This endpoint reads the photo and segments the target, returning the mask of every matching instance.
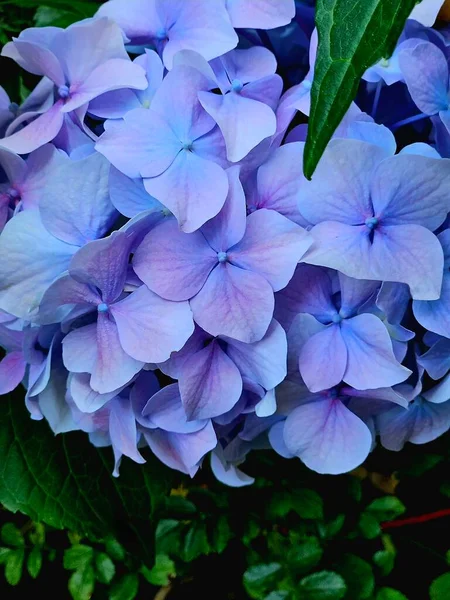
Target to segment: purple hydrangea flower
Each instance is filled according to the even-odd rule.
[[[363,279],[408,283],[413,298],[419,300],[433,300],[439,298],[442,283],[443,253],[437,237],[433,233],[444,221],[450,209],[450,203],[447,189],[450,183],[450,161],[416,155],[404,154],[391,157],[385,148],[356,140],[332,140],[319,164],[311,182],[304,186],[299,203],[300,213],[315,226],[311,231],[314,242],[302,261],[336,269],[351,277]]]
[[[27,29],[3,48],[2,55],[11,58],[31,73],[44,76],[52,82],[54,87],[54,103],[41,115],[21,130],[2,140],[2,146],[20,154],[28,153],[55,138],[63,126],[64,115],[87,106],[91,100],[104,93],[116,89],[125,88],[146,89],[147,83],[143,69],[131,62],[125,50],[120,29],[110,20],[105,18],[89,20],[73,24],[65,30],[53,27]]]
[[[133,268],[150,289],[164,298],[175,300],[189,300],[196,324],[213,336],[225,336],[247,343],[251,343],[262,339],[271,323],[274,304],[273,292],[285,287],[293,274],[296,264],[310,244],[310,237],[306,231],[274,211],[263,209],[245,217],[245,200],[237,169],[229,169],[230,190],[227,200],[219,215],[207,223],[201,230],[191,234],[186,234],[179,230],[174,220],[170,220],[158,226],[146,236],[134,255]]]
[[[196,51],[208,60],[221,55],[237,46],[238,39],[229,18],[223,0],[189,0],[189,4],[183,0],[110,0],[99,8],[97,15],[110,18],[116,21],[133,44],[152,44],[162,56],[166,68],[171,69],[174,56],[178,51],[187,49]]]

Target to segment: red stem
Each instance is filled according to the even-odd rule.
[[[381,524],[381,528],[384,532],[384,530],[394,528],[401,527],[405,525],[411,525],[418,524],[448,516],[450,516],[450,508],[448,508],[429,513],[417,516],[385,522]]]

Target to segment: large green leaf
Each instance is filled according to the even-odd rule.
[[[149,453],[145,454],[148,461],[145,465],[138,465],[127,459],[122,462],[120,478],[112,478],[111,473],[113,465],[111,449],[96,449],[89,443],[86,433],[70,433],[55,437],[45,422],[32,422],[20,398],[3,397],[0,406],[0,502],[9,510],[23,512],[36,521],[41,521],[59,529],[65,528],[96,537],[105,537],[109,534],[116,536],[129,551],[147,560],[151,558],[156,522],[155,513],[170,486],[171,472]]]
[[[307,179],[311,177],[324,150],[333,133],[345,114],[355,96],[360,79],[366,69],[382,58],[391,55],[405,22],[417,0],[317,0],[316,21],[319,37],[319,42],[313,84],[311,92],[311,108],[304,159],[304,172]]]

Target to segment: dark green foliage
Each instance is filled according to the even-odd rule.
[[[333,133],[345,114],[356,94],[361,77],[366,69],[382,58],[391,55],[405,22],[417,0],[317,0],[316,11],[316,25],[318,30],[319,42],[311,96],[311,106],[304,160],[304,172],[306,177],[311,177],[323,152]]]

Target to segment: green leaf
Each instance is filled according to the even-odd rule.
[[[183,515],[191,515],[196,513],[197,509],[194,503],[180,496],[171,496],[166,499],[166,509],[170,514]]]
[[[394,519],[405,512],[406,508],[402,502],[396,496],[385,496],[375,500],[366,508],[366,512],[368,512],[375,517],[375,519],[379,522],[389,521]]]
[[[450,551],[449,549],[446,553],[446,560],[449,565],[450,565]]]
[[[385,550],[381,550],[376,552],[373,556],[373,561],[379,568],[381,572],[382,576],[387,576],[391,572],[394,567],[395,561],[395,553]]]
[[[14,551],[10,548],[0,547],[0,565],[6,563],[10,553]]]
[[[381,529],[378,521],[373,514],[367,512],[363,512],[360,516],[358,526],[363,536],[368,539],[373,539],[381,534]]]
[[[180,556],[181,552],[182,539],[181,532],[181,522],[173,519],[163,519],[158,524],[156,530],[156,550],[157,554],[167,554],[173,556]]]
[[[104,537],[109,534],[117,538],[126,548],[147,561],[153,560],[152,542],[154,538],[155,514],[170,486],[172,473],[148,451],[146,465],[138,465],[127,459],[122,462],[120,478],[112,478],[113,458],[110,448],[97,449],[90,444],[86,434],[78,432],[55,437],[45,422],[32,421],[22,401],[13,401],[11,396],[2,398],[0,405],[0,502],[11,512],[21,511],[35,521],[42,521],[58,529],[66,528],[84,535],[95,537]]]
[[[265,600],[286,600],[289,596],[289,592],[285,590],[280,590],[278,591],[274,591],[272,592],[263,599]]]
[[[27,568],[28,572],[33,579],[37,578],[41,570],[43,561],[41,549],[36,545],[31,551],[28,557],[27,562]]]
[[[23,536],[21,532],[14,524],[9,522],[3,525],[1,529],[1,538],[4,543],[10,546],[15,547],[24,547],[24,540]]]
[[[281,567],[280,563],[270,563],[266,564],[261,564],[250,567],[245,572],[243,578],[244,586],[250,597],[258,599],[265,597],[276,581]]]
[[[402,476],[420,477],[425,473],[433,468],[438,464],[444,460],[444,457],[439,455],[433,454],[425,454],[419,457],[416,457],[412,465],[405,469],[401,472]]]
[[[311,177],[322,154],[334,131],[341,121],[355,96],[361,77],[366,69],[384,57],[390,56],[401,33],[405,22],[417,0],[394,1],[390,0],[317,0],[316,11],[316,20],[319,42],[311,95],[311,107],[304,158],[304,172],[307,179]]]
[[[409,600],[404,594],[399,591],[389,587],[384,587],[379,590],[376,596],[376,600]]]
[[[450,572],[442,575],[433,581],[430,587],[430,600],[448,600],[450,597]]]
[[[45,526],[41,523],[34,523],[32,531],[31,530],[29,534],[29,538],[32,544],[36,546],[43,546],[45,543]]]
[[[109,596],[109,600],[134,600],[138,593],[139,585],[139,579],[137,573],[129,574],[123,576],[117,583],[113,585]]]
[[[352,554],[346,554],[339,562],[336,569],[343,577],[347,586],[347,591],[345,598],[349,600],[365,600],[371,597],[374,590],[375,582],[371,565],[364,560]]]
[[[184,544],[183,558],[185,562],[190,562],[202,555],[210,553],[210,548],[205,523],[194,523],[192,527],[187,532]]]
[[[88,563],[74,572],[71,576],[68,583],[68,588],[73,600],[90,600],[95,588],[95,576],[92,564]]]
[[[302,518],[307,519],[318,520],[323,519],[323,501],[319,494],[313,490],[304,488],[299,490],[294,494],[292,496],[292,506],[294,511]]]
[[[112,537],[108,537],[105,541],[105,549],[107,554],[113,559],[117,561],[123,561],[125,557],[125,551],[123,547],[116,539]]]
[[[65,569],[71,570],[75,570],[85,566],[90,563],[91,563],[93,559],[94,552],[93,547],[81,544],[72,546],[71,548],[65,550],[64,554],[63,563]]]
[[[321,571],[307,576],[300,581],[299,588],[302,599],[315,600],[340,600],[346,595],[346,584],[343,578],[337,573],[329,571]]]
[[[115,566],[111,558],[105,552],[100,552],[95,554],[95,569],[98,581],[105,584],[109,584],[113,578],[115,574]]]
[[[218,522],[214,522],[214,526],[212,534],[212,550],[220,554],[220,553],[224,551],[227,546],[229,541],[234,537],[234,535],[230,527],[228,517],[222,514],[217,521]]]
[[[34,17],[34,22],[36,27],[54,26],[59,27],[66,28],[74,22],[79,19],[79,15],[69,10],[61,9],[48,6],[39,6]]]
[[[345,520],[345,514],[339,514],[335,519],[325,524],[324,525],[324,529],[325,537],[332,538],[338,534],[341,530],[344,524]]]
[[[25,553],[24,549],[19,549],[15,550],[11,550],[7,558],[5,568],[5,577],[8,583],[13,586],[17,585],[20,581],[22,574]]]
[[[144,566],[141,570],[141,572],[147,581],[153,585],[158,586],[167,586],[170,582],[170,580],[176,576],[176,570],[174,562],[165,554],[160,554],[156,556],[155,564],[151,570]]]
[[[302,542],[293,545],[289,550],[287,554],[287,561],[289,565],[293,565],[294,567],[303,571],[307,571],[311,569],[319,563],[323,554],[323,550],[317,538],[315,537],[310,537],[310,538]]]

